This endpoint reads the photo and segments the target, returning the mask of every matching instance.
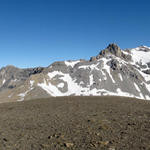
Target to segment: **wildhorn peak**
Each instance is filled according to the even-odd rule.
[[[119,46],[117,44],[113,43],[111,44],[109,44],[106,49],[102,50],[100,53],[100,55],[104,56],[108,54],[109,53],[114,54],[116,56],[121,57],[121,50]]]

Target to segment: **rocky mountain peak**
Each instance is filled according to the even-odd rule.
[[[116,51],[120,50],[120,48],[117,44],[113,43],[112,43],[108,45],[107,48],[108,49],[111,51]]]
[[[125,60],[130,61],[131,60],[131,56],[130,55],[129,56],[127,52],[126,55],[120,48],[117,44],[113,43],[111,44],[109,44],[105,49],[100,51],[100,52],[97,56],[91,57],[90,61],[95,61],[104,57],[113,56],[115,56]]]
[[[12,65],[8,65],[6,66],[1,68],[0,70],[7,70],[16,69],[20,69]]]
[[[109,44],[107,48],[103,50],[99,53],[100,55],[105,56],[109,54],[112,54],[118,57],[121,57],[121,50],[119,46],[113,43],[111,44]]]

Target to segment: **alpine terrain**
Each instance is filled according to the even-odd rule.
[[[0,69],[0,102],[16,101],[20,101],[32,99],[53,97],[58,96],[109,96],[107,95],[115,96],[134,97],[136,98],[150,100],[150,48],[145,46],[141,46],[133,49],[128,49],[122,50],[115,44],[109,44],[107,48],[103,50],[96,56],[92,57],[88,60],[64,61],[55,62],[47,67],[30,68],[26,69],[20,69],[13,66],[7,66]]]

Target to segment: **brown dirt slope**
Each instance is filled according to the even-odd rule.
[[[12,103],[5,103],[0,105],[0,150],[150,150],[150,101],[136,100],[130,98],[110,97],[61,97],[59,98],[54,98]]]

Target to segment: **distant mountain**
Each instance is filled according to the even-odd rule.
[[[150,47],[142,46],[132,49],[121,50],[116,44],[109,44],[107,48],[103,50],[96,56],[92,57],[88,60],[64,61],[55,62],[49,66],[45,68],[40,67],[38,68],[20,69],[13,66],[6,66],[0,70],[0,102],[13,101],[20,101],[38,98],[46,98],[52,96],[75,96],[79,95],[86,96],[105,96],[109,95],[131,97],[137,97],[135,98],[150,100]]]

